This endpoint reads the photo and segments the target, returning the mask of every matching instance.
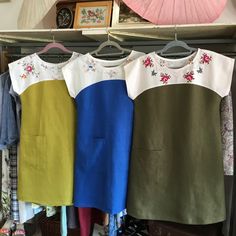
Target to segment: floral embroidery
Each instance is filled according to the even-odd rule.
[[[170,81],[171,77],[171,76],[166,73],[161,73],[161,80],[160,81],[164,83],[162,84],[167,84],[168,82],[169,79]]]
[[[24,70],[24,73],[20,75],[20,78],[23,79],[27,79],[29,75],[32,75],[36,77],[37,78],[38,78],[40,73],[35,70],[35,67],[32,62],[20,61],[17,63],[22,66]]]
[[[200,66],[199,69],[197,71],[198,73],[202,73],[203,71],[203,70]]]
[[[188,73],[184,74],[184,79],[188,80],[186,81],[189,82],[193,82],[191,81],[195,79],[194,76],[194,72],[192,71],[190,72],[186,72]]]
[[[209,54],[203,53],[203,55],[201,57],[200,63],[203,64],[209,64],[212,60],[212,56],[207,55]]]
[[[31,72],[32,72],[33,69],[32,66],[28,65],[26,68],[26,71]]]
[[[94,60],[88,60],[86,61],[87,65],[85,66],[87,66],[86,70],[87,72],[90,71],[95,72],[96,68],[96,64]]]
[[[161,59],[160,60],[160,66],[163,67],[165,66],[165,61]]]
[[[152,70],[152,76],[156,76],[157,74],[158,73],[154,70]]]
[[[193,57],[188,60],[188,64],[193,64],[194,57]]]
[[[21,76],[20,74],[21,79],[26,79],[27,75],[26,77],[26,74],[22,74]]]
[[[145,67],[146,69],[149,65],[149,67],[153,67],[154,66],[153,61],[149,55],[144,61],[143,59],[143,64]]]
[[[117,75],[117,71],[111,70],[110,69],[108,73],[107,73],[110,78],[112,78],[116,76]]]

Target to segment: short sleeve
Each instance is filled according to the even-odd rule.
[[[62,72],[68,89],[68,91],[71,97],[75,98],[77,95],[79,91],[80,87],[80,82],[79,63],[80,59],[78,58],[77,58],[62,68]]]
[[[214,91],[216,91],[222,98],[228,95],[230,91],[231,87],[232,80],[235,60],[229,57],[216,53],[214,53],[212,57],[213,63],[212,71],[209,72],[212,73],[208,75],[210,79],[209,80],[209,81],[214,80],[214,82],[212,83]]]
[[[235,59],[227,57],[224,56],[225,60],[224,58],[225,61],[222,66],[222,70],[221,71],[223,79],[225,76],[225,79],[223,95],[222,97],[224,97],[228,95],[229,95],[231,87],[233,74],[234,68]]]
[[[137,92],[136,91],[137,81],[140,80],[141,66],[141,57],[131,62],[124,66],[125,74],[125,79],[127,88],[128,96],[132,99],[134,100],[136,96]]]
[[[8,64],[10,76],[12,84],[12,85],[14,92],[18,94],[18,95],[22,94],[25,89],[27,86],[27,75],[24,70],[24,69],[21,64],[21,62],[22,61],[18,60],[9,64]]]

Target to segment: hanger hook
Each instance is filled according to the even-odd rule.
[[[55,42],[55,37],[52,31],[52,29],[50,29],[50,32],[52,36],[52,40],[54,44]]]
[[[108,29],[109,28],[106,28],[107,34],[107,40],[110,41],[110,33]]]
[[[177,38],[177,25],[175,25],[175,32],[174,37],[175,35],[175,41],[179,40]]]

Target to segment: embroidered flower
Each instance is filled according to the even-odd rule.
[[[156,76],[157,74],[158,73],[154,70],[152,70],[152,76]]]
[[[153,67],[154,66],[153,61],[149,55],[144,61],[143,59],[143,64],[145,67],[145,68],[149,67]]]
[[[18,64],[19,65],[21,66],[24,71],[24,73],[20,75],[21,80],[22,79],[27,79],[31,74],[34,78],[38,78],[40,74],[40,73],[35,70],[35,66],[33,64],[32,60],[33,60],[31,56],[19,61]]]
[[[160,60],[160,66],[163,67],[165,66],[165,61],[161,59]]]
[[[197,71],[198,73],[202,73],[203,71],[203,70],[200,66],[199,69]]]
[[[28,72],[32,72],[33,68],[31,65],[28,65],[26,68],[26,69]]]
[[[117,71],[111,70],[107,73],[110,78],[112,78],[116,76],[117,75]]]
[[[188,59],[188,64],[193,64],[193,59],[195,58],[191,57],[193,58]]]
[[[192,82],[192,80],[196,79],[194,77],[194,73],[192,70],[191,72],[187,72],[186,75],[185,73],[183,77],[185,77],[183,78],[187,80],[187,82]]]
[[[95,72],[96,68],[96,64],[94,60],[87,60],[87,61],[86,64],[87,62],[86,68],[87,73],[89,71]]]
[[[169,79],[170,81],[171,77],[171,76],[166,73],[161,73],[161,77],[160,81],[164,83],[162,84],[167,84],[168,82]]]
[[[203,53],[203,55],[201,57],[200,63],[203,64],[209,64],[212,60],[212,56],[207,55],[209,54]]]
[[[22,78],[20,79],[26,79],[27,75],[26,77],[26,74],[22,74],[20,77]]]

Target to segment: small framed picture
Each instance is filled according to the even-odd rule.
[[[76,8],[73,28],[78,28],[103,27],[109,27],[110,25],[111,17],[112,1],[97,1],[95,2],[81,2],[76,4]]]
[[[141,17],[132,10],[121,0],[114,0],[113,8],[112,21],[112,27],[122,26],[126,26],[130,25],[134,26],[136,24],[140,25],[144,25],[151,24],[151,23]]]

